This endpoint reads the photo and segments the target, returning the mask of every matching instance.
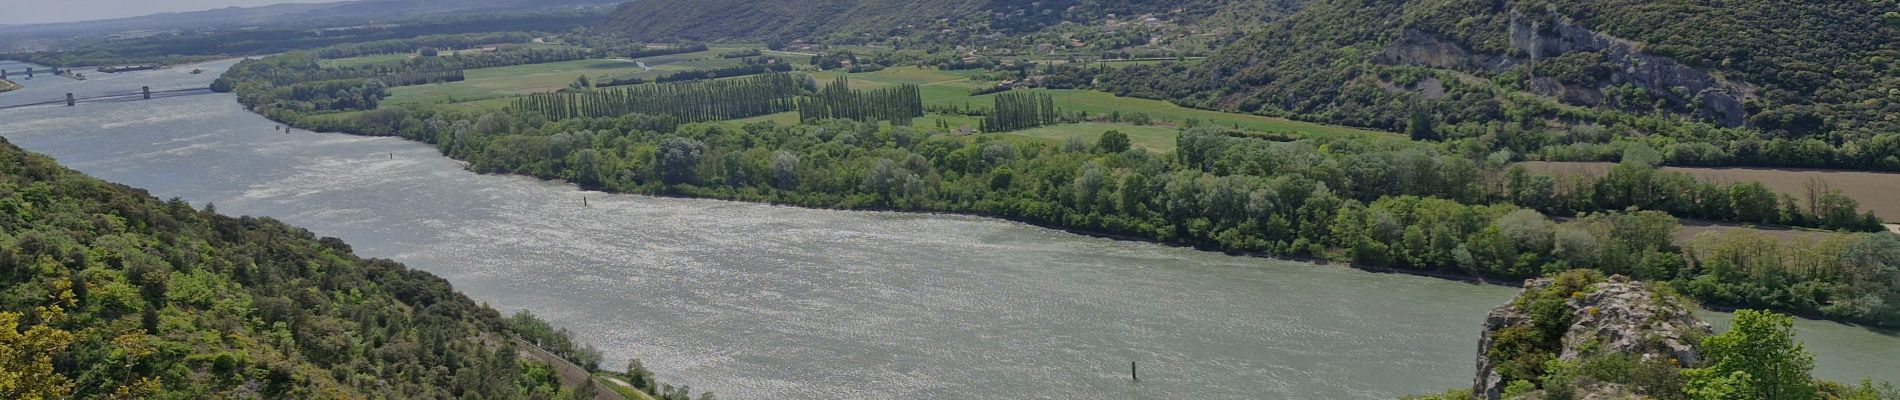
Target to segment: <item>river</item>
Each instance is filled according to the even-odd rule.
[[[604,350],[613,370],[635,355],[669,382],[717,392],[721,398],[1388,398],[1470,385],[1480,321],[1488,309],[1509,299],[1514,288],[1231,255],[1082,236],[1005,221],[961,216],[817,210],[744,203],[585,192],[566,184],[522,177],[472,174],[423,143],[313,132],[282,133],[223,93],[156,99],[0,110],[0,136],[91,175],[199,204],[214,203],[220,212],[274,217],[350,243],[364,256],[389,258],[443,276],[472,298],[508,312],[527,308]],[[1843,381],[1872,377],[1900,382],[1900,339],[1836,323],[1802,320],[1798,334],[1817,355],[1820,376]],[[61,99],[65,92],[108,93],[202,87],[231,64],[227,61],[164,70],[90,75],[87,81],[42,76],[22,83],[27,89],[0,95],[0,106]],[[1129,362],[1140,362],[1141,382],[1128,379]]]

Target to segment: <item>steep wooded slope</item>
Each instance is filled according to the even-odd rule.
[[[1056,0],[1031,2],[999,0],[951,0],[929,1],[883,0],[826,0],[804,1],[780,0],[645,0],[624,4],[602,29],[609,34],[636,40],[788,40],[803,39],[821,40],[857,37],[880,39],[922,31],[975,28],[995,32],[1028,32],[1066,22],[1093,21],[1113,15],[1124,17],[1150,13],[1165,13],[1190,20],[1217,19],[1228,23],[1257,22],[1294,8],[1295,1],[1240,2],[1229,0],[1164,1],[1160,0]]]
[[[1398,129],[1413,112],[1430,112],[1449,122],[1507,119],[1512,100],[1490,88],[1424,78],[1395,66],[1424,67],[1473,75],[1507,92],[1523,92],[1560,100],[1565,104],[1639,115],[1662,112],[1729,127],[1752,126],[1771,134],[1798,137],[1835,133],[1848,136],[1900,132],[1900,61],[1900,6],[1891,1],[1720,1],[1440,0],[1318,0],[1232,45],[1194,71],[1196,79],[1160,88],[1162,94],[1207,106],[1238,110],[1287,112],[1335,122]],[[1561,110],[1532,110],[1554,117]],[[1415,86],[1429,79],[1429,88]]]
[[[0,371],[0,398],[553,398],[566,395],[545,367],[520,362],[498,313],[454,291],[444,279],[385,260],[366,260],[353,255],[347,244],[266,218],[231,218],[178,201],[159,201],[142,190],[95,180],[0,140]]]

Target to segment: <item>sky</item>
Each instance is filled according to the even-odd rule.
[[[332,2],[338,0],[0,0],[0,24],[25,24],[108,19],[138,16],[166,12],[195,11],[228,7],[232,6],[247,7],[296,2],[309,3]]]

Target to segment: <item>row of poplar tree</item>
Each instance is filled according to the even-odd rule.
[[[685,122],[701,122],[749,117],[791,111],[796,106],[793,100],[804,94],[812,86],[809,80],[794,74],[775,73],[744,78],[671,84],[642,85],[600,90],[534,94],[515,100],[515,109],[544,115],[552,119],[616,116],[630,114],[668,115]]]
[[[866,121],[889,121],[897,125],[908,125],[924,112],[919,88],[913,84],[865,91],[851,89],[843,78],[815,91],[815,82],[800,74],[771,73],[745,78],[666,84],[640,85],[608,89],[533,94],[515,100],[514,109],[543,115],[551,119],[616,116],[630,114],[666,115],[689,123],[744,118],[798,110],[802,121],[839,118]]]
[[[806,122],[827,119],[850,119],[862,121],[890,121],[893,125],[908,126],[914,118],[922,117],[925,111],[921,98],[920,88],[915,85],[903,85],[866,91],[850,89],[848,79],[840,77],[812,96],[808,96],[798,100],[801,121]]]
[[[1023,91],[1009,91],[994,96],[994,107],[992,112],[982,120],[980,130],[984,132],[1005,132],[1060,123],[1061,116],[1051,96],[1047,93]]]

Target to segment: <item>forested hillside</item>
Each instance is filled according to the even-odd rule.
[[[745,0],[654,0],[632,2],[622,6],[602,28],[605,33],[641,40],[790,39],[833,34],[886,33],[912,26],[935,23],[939,19],[972,17],[979,13],[985,0],[954,0],[923,2],[879,0],[757,1]]]
[[[1127,17],[1145,14],[1160,14],[1191,21],[1214,19],[1235,23],[1256,23],[1294,8],[1295,1],[1239,2],[1227,0],[1162,1],[1156,0],[1057,0],[1030,2],[995,0],[955,0],[927,1],[877,0],[761,1],[731,0],[645,0],[624,4],[602,28],[603,33],[639,40],[756,40],[780,42],[803,39],[816,41],[881,40],[918,34],[960,36],[955,33],[974,34],[1032,32],[1067,22],[1087,23],[1114,16]]]
[[[1740,164],[1900,169],[1900,60],[1900,5],[1890,1],[1734,1],[1715,3],[1683,1],[1449,0],[1316,0],[1292,15],[1267,24],[1199,65],[1139,67],[1105,79],[1104,87],[1122,94],[1170,99],[1195,106],[1410,132],[1422,139],[1471,139],[1482,145],[1556,159],[1614,159],[1617,153],[1606,145],[1618,139],[1638,140],[1671,152],[1671,161],[1683,164]]]
[[[519,359],[506,327],[535,325],[512,321],[454,291],[445,280],[391,261],[358,259],[347,244],[266,218],[232,218],[217,214],[208,204],[202,211],[178,200],[161,201],[138,189],[103,182],[63,168],[51,160],[0,141],[0,372],[0,398],[572,398],[576,391],[564,389],[547,364]],[[565,343],[565,333],[544,329],[522,334],[541,343]],[[578,356],[592,351],[556,348]]]

